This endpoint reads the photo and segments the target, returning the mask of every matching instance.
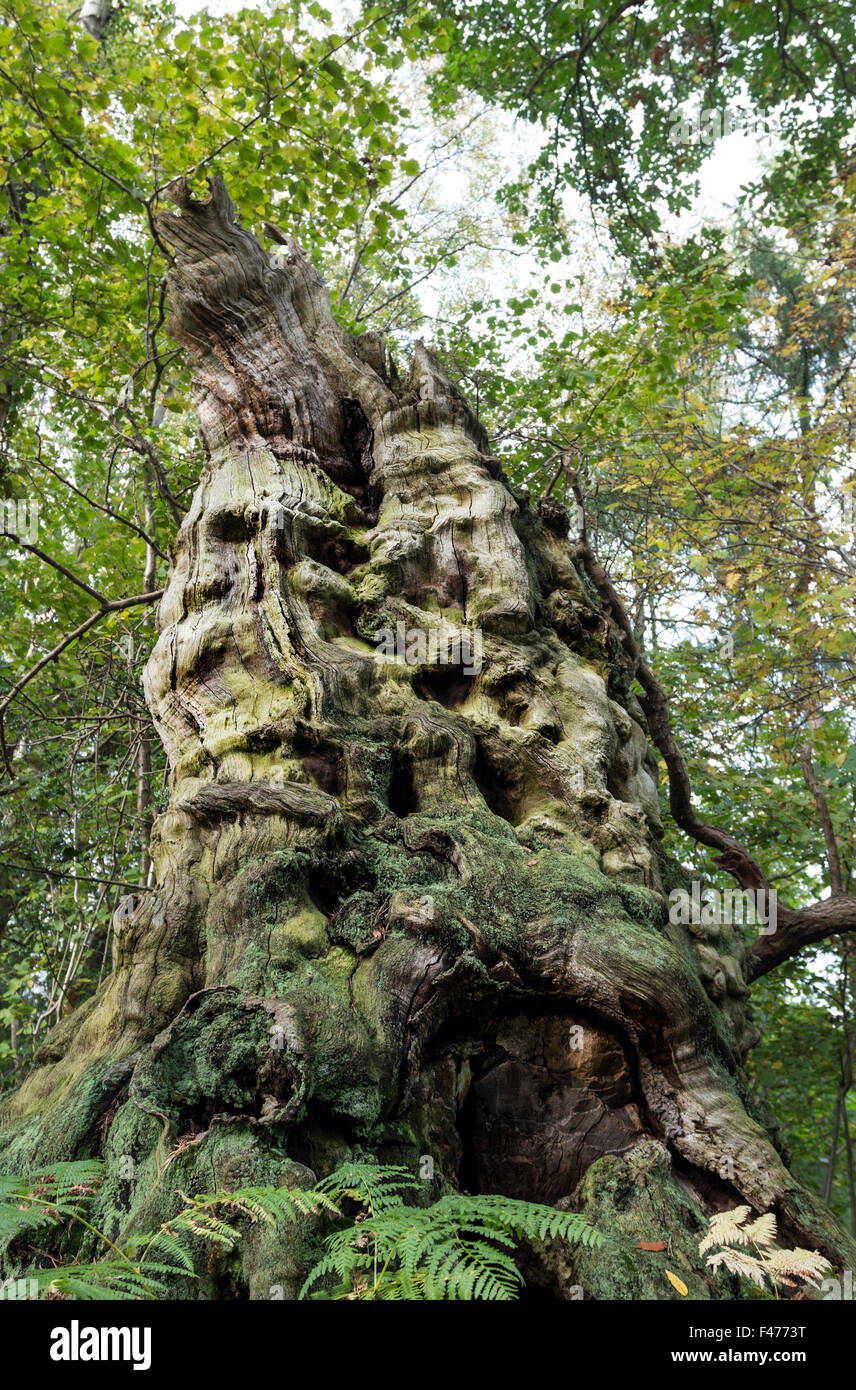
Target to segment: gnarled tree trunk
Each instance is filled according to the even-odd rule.
[[[753,1039],[741,932],[670,925],[665,900],[681,871],[661,853],[655,764],[613,627],[573,562],[564,511],[549,498],[535,512],[508,484],[480,426],[431,353],[420,346],[404,380],[374,335],[351,339],[334,324],[324,285],[298,249],[272,257],[237,223],[222,185],[203,203],[179,189],[180,217],[162,216],[160,230],[177,254],[170,276],[173,335],[194,359],[207,466],[177,543],[145,683],[150,710],[169,757],[172,796],[151,837],[158,889],[125,901],[115,920],[115,970],[103,990],[50,1034],[32,1074],[5,1111],[0,1160],[7,1171],[96,1152],[108,1160],[100,1216],[117,1233],[171,1216],[183,1191],[309,1180],[348,1155],[433,1166],[435,1185],[580,1206],[608,1237],[602,1250],[531,1255],[528,1277],[558,1297],[668,1298],[662,1255],[634,1250],[638,1240],[667,1239],[669,1264],[699,1299],[735,1295],[697,1254],[705,1213],[743,1201],[778,1214],[783,1237],[846,1262],[852,1249],[823,1206],[791,1177],[746,1086],[740,1065]],[[217,1298],[226,1278],[252,1298],[299,1286],[306,1251],[269,1235],[247,1239],[238,1268],[206,1274],[196,1292]],[[417,663],[383,655],[376,634],[398,626]],[[480,633],[482,660],[461,661],[453,639]],[[418,634],[438,637],[440,660],[429,663]]]

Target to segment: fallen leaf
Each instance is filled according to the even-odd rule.
[[[636,1248],[641,1250],[657,1252],[665,1251],[666,1247],[665,1242],[659,1241],[649,1241],[651,1242],[642,1241],[637,1244]]]
[[[667,1269],[666,1274],[670,1282],[677,1291],[685,1298],[688,1294],[688,1288],[677,1276]]]
[[[530,866],[534,866],[537,864],[537,860],[529,860],[531,861],[527,861],[527,865]]]

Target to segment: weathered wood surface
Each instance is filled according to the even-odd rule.
[[[192,355],[206,467],[179,533],[144,687],[169,758],[171,798],[152,835],[158,888],[116,914],[114,974],[98,998],[60,1025],[6,1116],[6,1155],[139,1154],[137,1187],[105,1186],[120,1225],[170,1208],[159,1173],[183,1137],[205,1136],[173,1160],[170,1186],[291,1179],[306,1165],[317,1174],[355,1150],[396,1161],[432,1156],[437,1182],[582,1203],[597,1220],[678,1242],[694,1297],[724,1296],[696,1255],[702,1211],[743,1200],[778,1212],[784,1233],[836,1255],[847,1241],[789,1173],[746,1095],[740,1062],[756,1036],[747,1008],[746,945],[738,931],[670,926],[665,899],[679,872],[661,853],[655,761],[624,673],[620,640],[574,565],[564,512],[549,498],[537,513],[507,482],[467,404],[423,345],[402,377],[375,335],[352,340],[334,323],[325,286],[297,246],[272,256],[239,224],[218,181],[205,202],[178,188],[179,215],[160,215],[160,233],[176,254],[170,277],[173,337]],[[383,658],[376,633],[397,624],[448,638],[478,630],[482,664],[477,673]],[[561,1290],[582,1277],[598,1297],[649,1297],[649,1273],[588,1254],[549,1275]],[[256,1297],[276,1279],[255,1246],[246,1259],[243,1288]]]

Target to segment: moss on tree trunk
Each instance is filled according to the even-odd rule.
[[[179,189],[180,216],[162,215],[159,230],[176,252],[170,275],[173,337],[192,355],[207,465],[179,534],[146,677],[146,699],[170,760],[171,798],[151,837],[158,889],[125,900],[115,918],[115,969],[103,988],[48,1036],[31,1075],[3,1110],[0,1163],[8,1172],[95,1153],[108,1162],[98,1213],[110,1235],[153,1226],[179,1209],[178,1191],[312,1181],[349,1154],[434,1170],[431,1191],[464,1188],[583,1206],[609,1237],[603,1250],[533,1256],[533,1278],[558,1297],[670,1298],[663,1257],[634,1249],[639,1240],[667,1240],[670,1264],[698,1298],[734,1296],[696,1253],[705,1213],[743,1201],[778,1214],[784,1236],[852,1263],[852,1246],[820,1203],[794,1181],[749,1096],[740,1064],[756,1036],[749,1013],[742,933],[670,925],[665,900],[681,871],[661,853],[655,763],[616,633],[574,563],[564,511],[550,498],[536,510],[508,484],[480,426],[431,353],[420,345],[404,378],[374,335],[353,340],[335,325],[323,283],[297,247],[272,257],[237,223],[222,184],[202,203]],[[196,1296],[296,1294],[308,1256],[305,1241],[253,1231],[231,1263],[204,1271]],[[399,634],[415,664],[378,647],[381,630]]]

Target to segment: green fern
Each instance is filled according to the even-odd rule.
[[[31,1174],[27,1177],[0,1175],[0,1242],[6,1242],[25,1231],[32,1231],[78,1217],[101,1180],[104,1166],[94,1159],[76,1162],[58,1163],[45,1170]]]
[[[204,1241],[223,1251],[233,1250],[243,1237],[238,1222],[265,1223],[281,1229],[302,1219],[327,1215],[341,1220],[343,1202],[358,1208],[348,1225],[326,1237],[324,1255],[308,1276],[300,1297],[315,1289],[311,1297],[429,1301],[510,1300],[517,1297],[523,1281],[513,1257],[519,1240],[561,1240],[588,1245],[601,1244],[602,1236],[581,1216],[502,1196],[447,1195],[428,1208],[406,1205],[406,1198],[425,1189],[408,1169],[348,1162],[312,1189],[253,1187],[226,1193],[205,1193],[190,1197],[179,1191],[183,1209],[153,1232],[136,1234],[118,1246],[88,1220],[87,1209],[103,1177],[103,1166],[95,1161],[61,1164],[27,1177],[0,1177],[0,1239],[7,1241],[27,1231],[76,1222],[105,1249],[103,1255],[88,1262],[27,1271],[41,1294],[55,1293],[77,1300],[166,1298],[178,1280],[197,1277],[193,1243]],[[321,1281],[336,1281],[332,1292],[317,1287]]]
[[[358,1202],[372,1217],[387,1210],[399,1208],[402,1204],[402,1193],[421,1190],[422,1185],[407,1168],[394,1165],[375,1165],[347,1162],[318,1184],[315,1191],[328,1195],[337,1203],[347,1199]]]
[[[156,1273],[169,1269],[176,1274],[185,1274],[195,1278],[195,1263],[184,1238],[164,1225],[158,1232],[132,1236],[124,1245],[124,1252],[132,1259],[136,1257],[145,1268]],[[157,1259],[168,1261],[166,1267],[157,1263]]]
[[[103,1164],[93,1161],[55,1165],[50,1172],[29,1177],[0,1176],[0,1239],[10,1240],[19,1234],[66,1221],[77,1222],[108,1249],[103,1257],[87,1264],[78,1263],[28,1271],[28,1277],[35,1282],[38,1294],[58,1293],[77,1300],[165,1298],[176,1279],[198,1277],[190,1241],[195,1237],[228,1251],[239,1243],[242,1233],[231,1221],[240,1218],[280,1227],[323,1211],[339,1214],[338,1206],[325,1191],[250,1187],[229,1193],[199,1194],[191,1199],[178,1191],[185,1207],[155,1232],[136,1234],[118,1246],[86,1219],[85,1210],[103,1177]]]
[[[513,1257],[519,1239],[559,1239],[593,1246],[602,1243],[602,1236],[582,1217],[541,1205],[499,1196],[445,1196],[428,1208],[405,1207],[401,1194],[420,1187],[406,1170],[347,1164],[324,1181],[324,1189],[340,1201],[344,1196],[361,1203],[363,1210],[348,1228],[333,1233],[325,1242],[326,1252],[307,1278],[300,1296],[305,1297],[321,1280],[335,1278],[333,1291],[316,1290],[312,1298],[332,1298],[437,1301],[462,1300],[511,1300],[517,1297],[523,1281]]]
[[[171,1267],[156,1266],[148,1267],[144,1271],[121,1259],[105,1259],[89,1264],[61,1266],[57,1268],[32,1271],[28,1277],[35,1281],[39,1296],[48,1293],[59,1293],[74,1299],[87,1301],[100,1299],[125,1300],[154,1299],[167,1296],[169,1285],[160,1274],[174,1275],[176,1271]]]

